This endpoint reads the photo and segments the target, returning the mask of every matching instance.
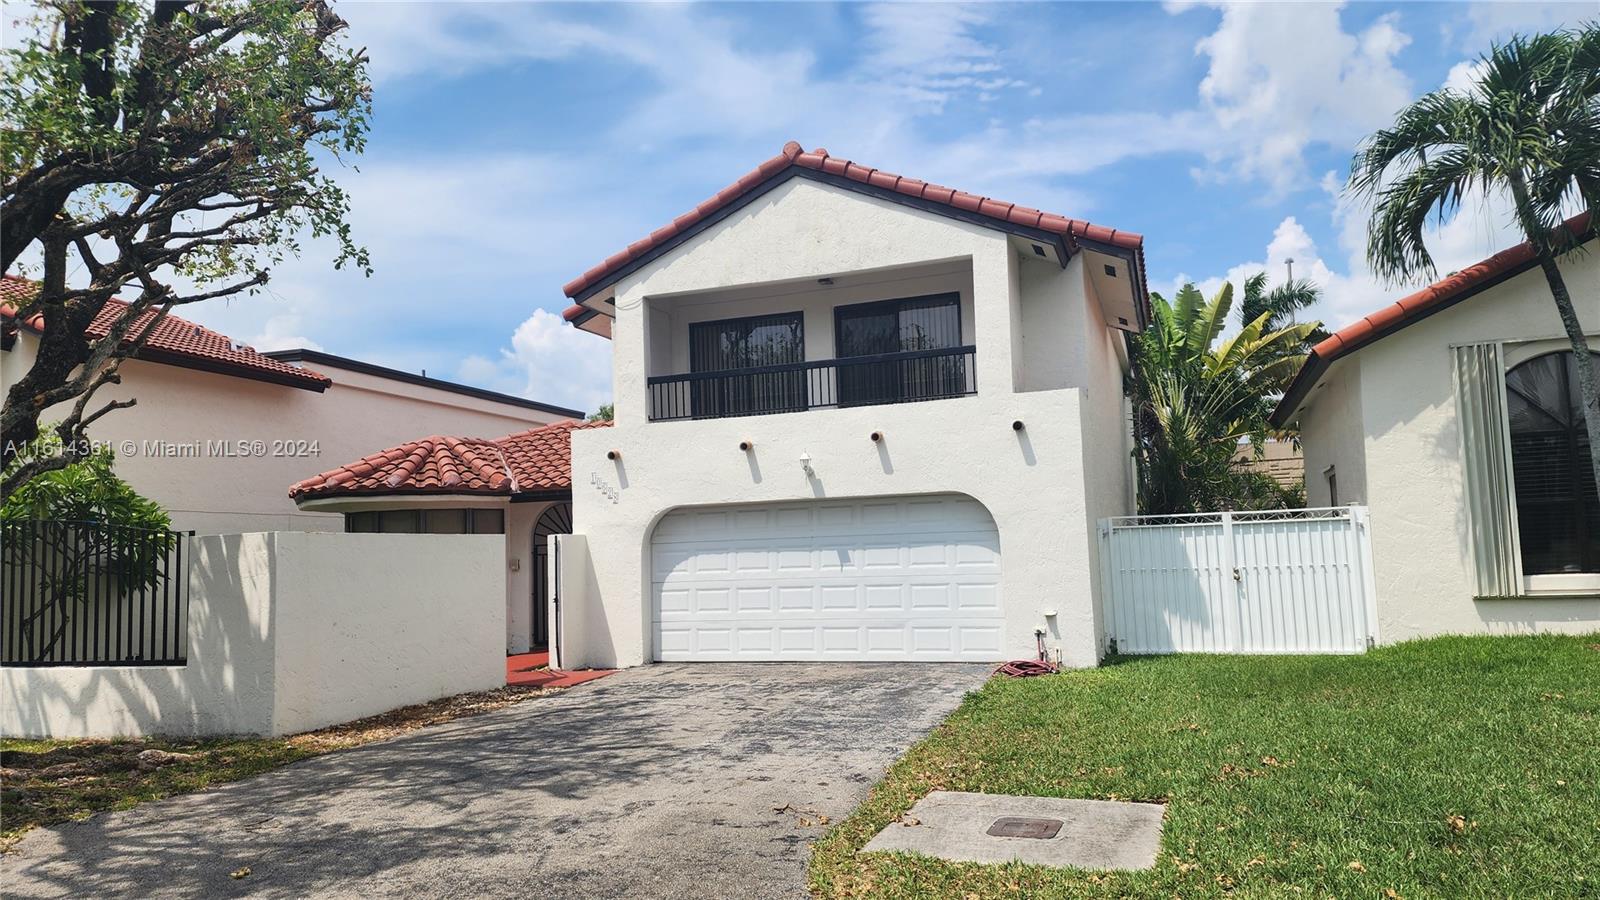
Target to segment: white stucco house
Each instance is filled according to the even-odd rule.
[[[158,324],[139,356],[122,363],[122,385],[108,385],[96,395],[104,400],[136,398],[137,404],[100,419],[90,427],[90,437],[115,449],[117,474],[169,511],[175,528],[206,533],[345,530],[341,514],[296,505],[283,489],[317,471],[425,433],[502,434],[583,416],[574,410],[311,350],[258,352],[234,339],[172,314]],[[0,282],[0,393],[31,367],[37,348],[37,321],[20,321],[13,315],[37,289],[33,282],[6,275]],[[118,310],[114,301],[88,331],[101,335]]]
[[[1068,665],[1095,665],[1103,650],[1095,537],[1098,518],[1132,512],[1127,338],[1147,323],[1148,304],[1140,236],[886,173],[792,143],[704,203],[565,285],[570,323],[613,341],[615,427],[572,432],[572,537],[562,541],[558,665],[613,667],[660,661],[779,660],[998,660],[1033,656],[1040,640]]]
[[[1508,249],[1363,318],[1319,343],[1273,415],[1277,424],[1300,421],[1309,505],[1365,504],[1370,508],[1379,633],[1385,642],[1435,634],[1542,630],[1574,632],[1600,631],[1600,504],[1590,466],[1571,348],[1529,244]],[[1600,264],[1587,215],[1566,223],[1588,245],[1562,258],[1559,265],[1591,348],[1600,348]]]

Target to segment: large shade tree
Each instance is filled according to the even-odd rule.
[[[1237,460],[1243,440],[1258,446],[1267,437],[1274,401],[1304,362],[1303,344],[1318,326],[1316,322],[1274,325],[1284,312],[1263,308],[1234,335],[1222,338],[1233,304],[1233,285],[1225,284],[1209,302],[1192,284],[1185,284],[1170,303],[1159,294],[1152,294],[1153,322],[1136,340],[1137,370],[1134,395],[1140,511],[1149,514],[1184,513],[1222,509],[1284,506],[1289,496],[1262,474],[1250,471]]]
[[[1600,26],[1591,23],[1579,29],[1512,39],[1481,58],[1473,83],[1462,90],[1447,88],[1423,96],[1399,112],[1394,125],[1367,138],[1354,158],[1348,188],[1355,195],[1372,203],[1367,256],[1373,271],[1392,280],[1436,276],[1436,265],[1426,246],[1424,231],[1429,220],[1450,218],[1468,195],[1503,195],[1510,197],[1516,225],[1531,245],[1573,350],[1596,483],[1600,485],[1600,381],[1558,260],[1577,251],[1587,232],[1596,228],[1595,212],[1600,209]],[[1595,285],[1581,285],[1581,300],[1593,309]],[[1570,227],[1564,217],[1578,212],[1578,227]]]
[[[365,56],[339,42],[346,25],[323,0],[217,0],[143,3],[58,1],[42,4],[0,55],[0,261],[8,275],[22,262],[38,273],[39,289],[12,313],[41,327],[36,360],[7,392],[0,414],[0,498],[42,473],[63,468],[87,453],[89,424],[134,400],[91,405],[98,388],[119,382],[118,363],[137,351],[158,320],[176,306],[253,291],[266,283],[271,265],[298,251],[302,236],[331,237],[337,245],[335,264],[368,265],[346,224],[347,196],[318,166],[362,150],[371,106]],[[56,449],[18,459],[24,448],[38,448],[41,414],[54,406]],[[109,334],[96,341],[84,332],[104,312],[110,315]],[[131,291],[127,306],[109,304],[112,297]]]

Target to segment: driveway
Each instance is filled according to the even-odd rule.
[[[836,822],[862,800],[887,765],[983,682],[986,667],[919,664],[681,664],[637,668],[551,697],[425,730],[386,742],[324,756],[212,790],[32,833],[1,861],[5,896],[360,896],[383,895],[562,897],[803,897],[808,846],[825,828],[800,822],[821,813]],[[250,875],[234,881],[228,873],[246,865]]]

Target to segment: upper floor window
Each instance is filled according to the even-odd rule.
[[[800,312],[788,313],[694,323],[690,327],[690,361],[692,373],[701,373],[791,365],[805,362],[803,319]],[[806,372],[794,368],[778,371],[757,372],[722,378],[694,381],[690,400],[695,417],[717,417],[807,409]]]
[[[1541,355],[1509,369],[1506,378],[1510,439],[1523,574],[1530,575],[1600,572],[1600,500],[1594,480],[1573,352],[1565,351]]]
[[[915,352],[947,350],[963,345],[958,293],[954,293],[841,306],[835,309],[836,356],[840,358],[837,379],[838,403],[843,407],[953,396],[967,393],[969,373],[966,356],[945,354],[892,358],[883,356]],[[853,362],[849,358],[874,357]]]

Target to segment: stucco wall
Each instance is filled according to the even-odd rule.
[[[1522,342],[1545,340],[1553,350],[1561,346],[1562,329],[1542,274],[1533,269],[1359,350],[1359,409],[1365,452],[1364,498],[1371,511],[1380,639],[1385,642],[1442,633],[1600,630],[1600,598],[1528,598],[1513,600],[1473,600],[1469,549],[1463,536],[1465,516],[1459,431],[1450,346],[1495,339],[1507,341],[1509,354]],[[1600,256],[1591,251],[1563,262],[1563,271],[1592,346],[1600,339]],[[1349,405],[1315,402],[1302,419],[1311,425],[1305,436],[1309,483],[1320,479],[1326,417],[1348,414]],[[1342,503],[1348,490],[1342,458],[1338,467]]]
[[[796,178],[762,196],[723,221],[620,281],[616,287],[613,358],[616,421],[619,428],[647,424],[647,381],[650,343],[659,361],[661,346],[653,342],[645,325],[645,308],[665,305],[646,299],[794,282],[814,282],[820,277],[969,260],[973,295],[993,296],[993,305],[985,309],[981,300],[972,315],[979,392],[992,394],[1012,390],[1011,332],[1007,310],[1015,257],[1002,233]]]
[[[502,545],[494,536],[278,533],[203,536],[194,541],[191,569],[188,664],[181,667],[97,667],[7,668],[0,672],[0,731],[8,736],[91,737],[153,734],[290,733],[353,719],[412,703],[504,683]]]
[[[325,370],[336,383],[323,393],[133,359],[122,366],[124,383],[103,388],[97,400],[137,398],[136,406],[109,414],[90,427],[91,438],[118,447],[117,472],[141,492],[170,511],[176,528],[207,533],[343,529],[340,515],[298,510],[287,494],[288,487],[301,479],[417,437],[434,434],[496,437],[562,418],[550,413],[338,369]],[[31,366],[36,339],[24,332],[10,352],[0,352],[0,362],[7,384]],[[267,451],[223,455],[204,449],[207,441],[264,443]],[[315,442],[315,452],[301,452],[300,442]],[[159,452],[158,442],[174,445],[166,456]],[[47,410],[44,422],[60,416]],[[184,449],[198,442],[198,452]],[[294,442],[275,449],[273,443]]]
[[[1367,497],[1365,428],[1361,401],[1360,354],[1336,362],[1313,393],[1301,416],[1301,435],[1307,503],[1311,507],[1335,505],[1364,504]],[[1339,497],[1332,499],[1325,473],[1330,466],[1334,467]]]
[[[1007,657],[1032,655],[1035,628],[1049,627],[1069,664],[1090,666],[1098,660],[1099,642],[1092,602],[1091,519],[1084,500],[1083,442],[1077,389],[786,414],[574,432],[575,529],[586,537],[596,582],[582,640],[568,643],[569,666],[633,666],[651,660],[648,553],[653,526],[665,512],[684,506],[806,499],[945,493],[965,493],[983,503],[997,523],[1003,564],[1001,595],[1006,614],[1004,646]],[[803,451],[812,456],[815,478],[807,478],[797,460]],[[738,449],[744,439],[755,441],[752,453]],[[622,451],[619,462],[605,458],[611,448]],[[1056,609],[1059,618],[1047,624],[1043,612]],[[870,441],[872,431],[884,433],[881,444]],[[1018,418],[1027,424],[1021,433],[1011,428]]]

